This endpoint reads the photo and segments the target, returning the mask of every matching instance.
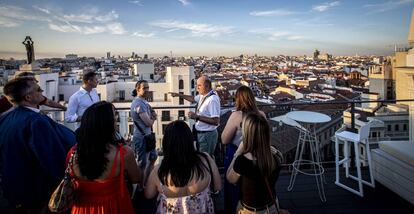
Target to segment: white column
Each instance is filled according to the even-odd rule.
[[[119,111],[119,133],[120,133],[122,137],[126,137],[126,136],[128,132],[128,111]]]

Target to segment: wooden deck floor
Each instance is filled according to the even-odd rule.
[[[326,178],[325,191],[327,200],[324,204],[319,198],[315,178],[311,176],[302,175],[298,175],[294,188],[291,192],[286,191],[289,184],[290,176],[287,170],[280,176],[276,186],[278,196],[281,207],[287,209],[293,214],[308,213],[365,213],[414,213],[414,206],[393,192],[377,182],[375,188],[364,185],[364,197],[358,196],[334,184],[335,178],[335,172],[333,168],[327,170],[325,177]],[[362,170],[366,177],[368,174],[368,170]],[[356,186],[356,182],[351,180],[350,184]],[[344,178],[343,174],[340,179]]]

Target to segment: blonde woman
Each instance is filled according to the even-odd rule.
[[[283,158],[280,152],[270,146],[270,129],[266,118],[256,113],[250,113],[244,117],[242,128],[243,141],[237,150],[227,172],[227,180],[231,183],[237,183],[240,179],[240,184],[241,198],[237,207],[237,213],[289,213],[285,210],[279,210],[278,204],[276,200],[276,192],[274,187],[279,175]]]
[[[227,170],[231,162],[236,151],[242,140],[242,136],[241,127],[243,116],[253,112],[261,115],[265,118],[265,114],[261,111],[259,111],[253,93],[249,87],[245,86],[241,86],[237,89],[235,97],[236,105],[236,110],[231,115],[225,127],[221,136],[222,143],[226,145],[226,151],[224,160],[224,164],[225,170]],[[239,200],[239,186],[234,185],[229,183],[225,180],[224,187],[225,213],[235,213],[236,207]]]

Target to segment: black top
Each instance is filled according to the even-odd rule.
[[[255,161],[247,159],[244,155],[239,155],[236,159],[233,167],[235,172],[241,175],[240,179],[241,189],[240,193],[241,195],[241,201],[248,206],[252,207],[259,208],[274,202],[272,201],[272,197],[269,192],[268,188],[266,184],[265,177],[261,173]],[[272,191],[273,197],[277,195],[274,187],[279,175],[281,169],[280,164],[280,159],[273,155],[273,156],[277,164],[277,168],[273,171],[268,179],[268,182]]]

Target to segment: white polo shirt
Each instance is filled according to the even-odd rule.
[[[198,110],[196,113],[199,115],[211,118],[218,117],[220,117],[220,99],[218,95],[214,94],[208,97],[209,93],[214,93],[212,91],[207,94],[203,96],[204,95],[199,95],[195,96],[195,100],[198,104]],[[201,131],[211,131],[215,130],[218,126],[211,125],[203,122],[199,120],[195,124],[195,126],[196,130]],[[203,103],[203,98],[207,97],[205,101]]]

